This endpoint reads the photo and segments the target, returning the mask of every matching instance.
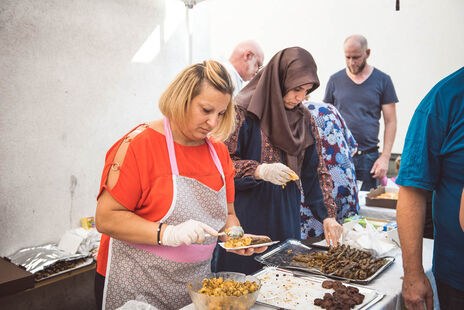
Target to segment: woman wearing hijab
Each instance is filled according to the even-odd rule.
[[[301,103],[307,95],[319,86],[316,64],[308,51],[298,47],[284,49],[277,53],[263,70],[258,73],[236,97],[236,111],[235,130],[231,137],[225,141],[235,166],[235,210],[245,233],[268,235],[273,240],[284,241],[289,238],[300,239],[300,206],[301,198],[299,181],[291,181],[293,172],[299,176],[306,202],[315,216],[324,224],[325,236],[336,244],[342,230],[341,226],[335,221],[336,208],[331,196],[332,188],[332,180],[320,157],[321,144],[316,128],[312,123],[311,114]],[[251,257],[239,257],[216,246],[215,255],[212,266],[213,271],[235,271],[249,274],[259,270],[260,264]]]

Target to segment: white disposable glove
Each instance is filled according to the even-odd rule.
[[[256,174],[258,178],[267,181],[274,183],[272,184],[281,185],[285,184],[291,180],[291,174],[294,173],[290,168],[285,165],[281,163],[264,164],[265,163],[258,166],[256,170]]]
[[[169,246],[178,246],[184,244],[189,245],[193,243],[202,243],[205,239],[205,232],[213,236],[217,236],[218,232],[209,226],[201,222],[192,220],[192,219],[177,225],[168,225],[165,229],[162,238],[162,245]]]

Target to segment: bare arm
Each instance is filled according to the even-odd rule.
[[[396,109],[396,103],[391,103],[382,105],[382,109],[384,120],[385,127],[384,132],[384,140],[382,154],[377,160],[374,164],[370,172],[373,173],[373,177],[380,179],[386,176],[387,171],[392,148],[395,138],[397,126]]]
[[[425,220],[426,204],[426,191],[418,188],[401,186],[400,189],[397,207],[397,216],[398,230],[402,251],[404,275],[402,293],[407,309],[424,309],[424,303],[426,303],[428,309],[433,309],[433,292],[429,281],[424,272],[422,261],[422,240],[423,228]]]
[[[464,187],[462,192],[460,208],[459,219],[462,230],[464,231]]]
[[[115,200],[108,191],[104,190],[98,200],[96,215],[96,227],[98,231],[104,233],[113,238],[129,242],[148,244],[157,244],[157,229],[159,224],[145,219],[132,212]],[[162,227],[161,233],[163,232],[165,227]]]

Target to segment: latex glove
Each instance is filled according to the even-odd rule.
[[[343,226],[338,223],[335,219],[336,218],[327,218],[323,220],[324,233],[326,241],[328,245],[337,246],[340,238],[343,232]]]
[[[258,166],[255,173],[257,179],[261,179],[265,181],[268,181],[274,184],[278,185],[282,185],[287,183],[291,178],[291,174],[294,173],[290,168],[285,165],[281,163],[264,164],[265,163]]]
[[[183,244],[189,245],[193,243],[202,243],[205,239],[205,232],[213,236],[217,236],[218,232],[209,226],[201,222],[192,220],[192,219],[177,225],[168,225],[165,229],[162,238],[162,245],[169,246],[179,246]]]

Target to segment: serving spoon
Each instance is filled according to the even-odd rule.
[[[228,228],[224,231],[219,233],[218,232],[218,236],[227,236],[233,238],[239,238],[243,237],[244,233],[244,231],[242,227],[240,226],[232,226]]]

